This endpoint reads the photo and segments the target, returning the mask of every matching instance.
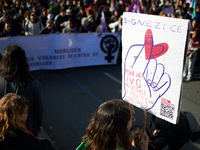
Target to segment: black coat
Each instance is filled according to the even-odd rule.
[[[46,27],[39,33],[42,34],[52,34],[57,32],[58,31],[55,27],[55,25],[51,30]]]
[[[183,19],[190,19],[188,20],[192,21],[192,16],[187,13],[183,16]]]
[[[152,144],[161,148],[165,147],[167,145],[174,147],[174,145],[178,146],[186,143],[189,139],[187,135],[188,130],[188,126],[185,118],[181,113],[180,115],[178,124],[175,125],[157,117],[153,116],[152,119],[155,125],[155,127],[158,131],[158,133],[156,137],[152,140]]]
[[[65,27],[61,27],[60,24],[62,24],[64,22],[68,21],[68,19],[69,19],[67,15],[63,16],[58,16],[56,20],[55,19],[56,22],[55,23],[57,30],[61,33],[63,28]]]
[[[0,37],[9,37],[16,36],[18,35],[14,32],[10,32],[4,31],[0,33]]]
[[[34,80],[30,79],[28,79],[27,84],[24,88],[24,86],[20,86],[14,81],[8,81],[2,77],[0,77],[0,98],[2,98],[5,94],[10,93],[15,93],[19,95],[21,95],[28,99],[30,101],[30,105],[28,115],[26,122],[27,129],[36,136],[38,135],[39,129],[41,125],[42,127],[43,114],[43,110],[42,93],[41,85],[39,81],[35,79]]]
[[[11,136],[10,134],[6,134],[5,138],[4,140],[0,142],[0,149],[3,150],[55,150],[51,145],[51,143],[46,139],[38,139],[24,132],[18,130],[16,131],[15,132],[15,136]]]

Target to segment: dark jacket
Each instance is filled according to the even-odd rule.
[[[27,127],[27,129],[31,132],[37,137],[39,131],[39,127],[42,126],[43,114],[43,107],[41,91],[41,85],[39,81],[35,79],[34,80],[30,79],[29,78],[27,84],[24,88],[24,86],[18,86],[16,82],[14,81],[8,81],[3,78],[3,77],[0,77],[0,98],[2,98],[5,94],[9,93],[13,93],[24,96],[25,97],[30,101],[30,105],[27,119],[26,123]]]
[[[51,30],[46,27],[39,33],[42,34],[52,34],[57,32],[58,31],[55,27],[55,25]]]
[[[0,33],[0,37],[9,37],[16,36],[18,35],[14,32],[10,32],[4,31]]]
[[[4,140],[0,142],[0,149],[3,150],[55,150],[51,145],[51,143],[46,139],[38,139],[26,133],[19,130],[15,131],[15,136],[13,135],[11,136],[8,132],[6,135]]]
[[[186,143],[189,139],[187,135],[188,128],[187,123],[185,117],[184,117],[181,112],[178,124],[175,125],[157,117],[153,116],[152,119],[155,125],[155,127],[158,131],[158,133],[156,137],[152,140],[152,144],[161,148],[165,147],[167,145],[181,145]]]
[[[80,26],[79,31],[79,33],[89,33],[87,32],[92,30],[90,29],[88,25],[88,27],[82,26]]]
[[[190,14],[186,13],[183,17],[183,19],[190,19],[188,20],[192,21],[192,16]]]
[[[56,20],[55,19],[55,23],[56,27],[61,34],[62,30],[64,27],[61,27],[60,24],[62,24],[62,23],[67,21],[69,19],[67,15],[63,16],[58,16]]]

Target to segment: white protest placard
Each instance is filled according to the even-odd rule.
[[[128,101],[134,105],[156,116],[172,123],[176,124],[178,120],[179,112],[181,101],[181,96],[182,76],[186,43],[188,36],[189,20],[179,19],[143,14],[127,12],[123,14],[122,43],[123,48],[122,57],[122,98]]]

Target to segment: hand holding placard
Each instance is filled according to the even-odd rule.
[[[154,107],[154,106],[160,97],[164,95],[170,87],[171,83],[171,79],[168,73],[165,72],[165,67],[162,63],[158,63],[157,58],[161,56],[167,52],[168,48],[168,44],[166,43],[162,43],[155,45],[154,44],[152,30],[148,29],[145,34],[144,40],[144,44],[136,44],[131,46],[128,51],[125,58],[124,67],[124,93],[123,98],[125,98],[127,90],[127,87],[130,91],[137,88],[136,92],[141,91],[139,92],[144,91],[143,94],[151,100],[151,102],[147,102],[146,108],[144,109],[149,110]],[[131,83],[131,84],[135,83],[136,87],[136,88],[129,86],[125,83]],[[129,76],[136,76],[139,78],[132,78]]]

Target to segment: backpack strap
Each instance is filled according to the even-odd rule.
[[[7,88],[8,82],[5,78],[5,83],[4,92],[4,96],[8,93],[11,91],[7,91]],[[12,89],[13,93],[18,94],[19,86],[20,85],[16,85],[17,87],[16,86],[16,90],[15,93]]]

